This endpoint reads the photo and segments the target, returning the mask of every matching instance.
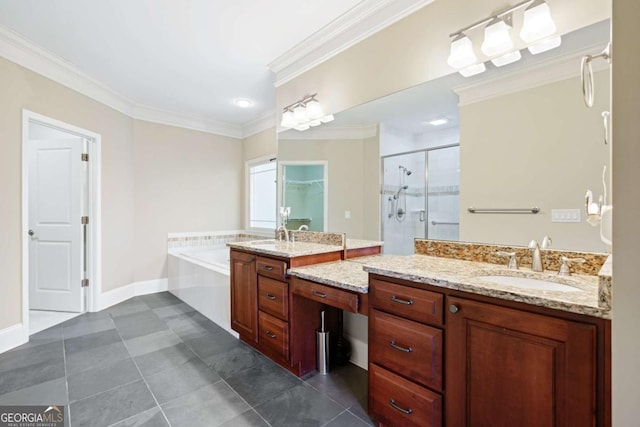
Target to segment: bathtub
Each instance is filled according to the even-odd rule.
[[[229,261],[230,253],[229,248],[225,246],[212,246],[210,247],[182,248],[171,249],[168,254],[168,273],[169,291],[180,299],[238,338],[237,332],[231,330],[230,307],[230,265]]]

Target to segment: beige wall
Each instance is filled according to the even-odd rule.
[[[243,147],[241,140],[135,120],[89,98],[4,59],[0,59],[0,181],[0,269],[4,275],[0,287],[0,330],[20,322],[22,301],[21,254],[21,129],[23,108],[101,134],[102,140],[102,291],[106,292],[136,281],[166,278],[166,233],[171,232],[241,228],[242,167]]]
[[[241,229],[242,179],[242,142],[237,139],[142,121],[134,121],[134,142],[135,260],[134,281],[140,281],[167,277],[166,237],[168,232],[179,232],[234,229]]]
[[[0,271],[4,272],[0,286],[0,329],[16,324],[21,322],[21,130],[23,108],[102,134],[102,173],[103,269],[102,286],[105,291],[133,282],[133,237],[134,233],[133,214],[134,209],[132,119],[69,89],[4,59],[0,59],[0,170]]]
[[[243,139],[242,142],[243,152],[242,156],[244,161],[251,160],[268,156],[274,156],[277,151],[277,140],[276,129],[273,127],[262,131],[258,133]]]
[[[595,87],[597,91],[593,108],[589,109],[584,106],[580,91],[580,78],[576,77],[460,107],[460,239],[464,241],[525,245],[532,239],[541,240],[544,235],[551,236],[555,248],[604,252],[607,248],[599,239],[599,229],[588,225],[584,211],[584,196],[587,189],[591,189],[596,197],[603,193],[601,178],[603,166],[609,167],[609,147],[603,143],[603,136],[601,112],[609,109],[609,70],[596,73]],[[466,210],[470,206],[481,208],[538,206],[542,211],[535,215],[487,215],[471,214]],[[582,223],[551,223],[551,209],[581,209]]]
[[[613,278],[613,426],[618,427],[637,425],[640,418],[640,408],[638,396],[638,386],[640,382],[640,370],[637,365],[640,360],[640,340],[638,332],[640,328],[640,282],[638,265],[640,253],[640,225],[638,221],[640,209],[639,185],[640,181],[640,169],[638,162],[640,155],[640,81],[637,76],[640,65],[640,56],[637,45],[640,35],[638,20],[640,16],[640,3],[632,0],[615,0],[613,4],[613,33],[612,37],[613,51],[613,106],[612,110],[613,140],[612,148],[613,154],[614,218],[613,227],[614,241]]]
[[[278,110],[309,93],[316,93],[326,112],[336,113],[386,95],[448,74],[452,71],[446,64],[449,47],[449,34],[509,5],[505,0],[437,0],[382,31],[370,37],[292,80],[277,88],[276,99]],[[565,33],[605,19],[610,16],[611,0],[595,1],[573,0],[548,0],[559,32]],[[521,26],[521,14],[516,14],[513,31],[517,35]],[[481,27],[468,35],[481,34]],[[515,45],[519,48],[523,47],[516,37]],[[482,58],[480,50],[476,53]]]
[[[278,161],[285,161],[324,160],[328,161],[328,231],[346,233],[348,238],[377,238],[369,221],[372,214],[364,209],[371,209],[371,204],[365,204],[363,198],[366,187],[371,194],[371,189],[365,186],[365,179],[370,180],[380,178],[372,178],[374,172],[365,166],[365,159],[370,160],[373,155],[378,152],[378,137],[365,139],[331,140],[296,140],[280,139],[278,143]],[[351,211],[351,219],[345,219],[345,211]],[[379,217],[379,204],[375,209]]]

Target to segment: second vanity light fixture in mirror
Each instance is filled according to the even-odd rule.
[[[482,53],[488,57],[495,66],[500,67],[517,61],[522,58],[520,51],[514,48],[514,42],[511,35],[513,14],[515,10],[528,5],[524,11],[523,22],[520,37],[528,46],[529,53],[536,55],[561,45],[561,37],[556,35],[556,27],[551,15],[550,8],[544,0],[525,0],[494,15],[474,23],[451,34],[452,39],[447,63],[452,67],[458,69],[463,76],[468,77],[484,72],[487,68],[483,62],[478,63],[472,41],[466,33],[485,24],[484,39],[481,46]]]
[[[292,128],[300,131],[304,131],[312,127],[318,126],[323,123],[327,123],[334,120],[333,114],[325,115],[320,103],[316,100],[317,94],[307,96],[302,99],[284,107],[282,117],[281,126],[285,128]]]

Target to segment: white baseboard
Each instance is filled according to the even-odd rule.
[[[29,336],[28,332],[25,327],[23,323],[20,323],[0,330],[0,354],[4,352],[19,346],[28,342]]]
[[[348,339],[351,345],[351,355],[350,362],[368,371],[368,343],[349,336],[345,334],[345,338]]]
[[[99,311],[124,301],[135,296],[144,295],[152,293],[167,291],[168,289],[168,278],[161,278],[163,279],[158,279],[136,282],[102,293],[100,296]]]

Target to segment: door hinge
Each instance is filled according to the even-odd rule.
[[[82,279],[81,282],[81,287],[88,287],[89,285],[89,279]]]
[[[82,216],[81,219],[81,224],[83,225],[87,225],[89,222],[89,217],[87,216]]]
[[[86,162],[90,161],[89,160],[89,154],[87,153],[82,153],[81,156],[81,161]]]

